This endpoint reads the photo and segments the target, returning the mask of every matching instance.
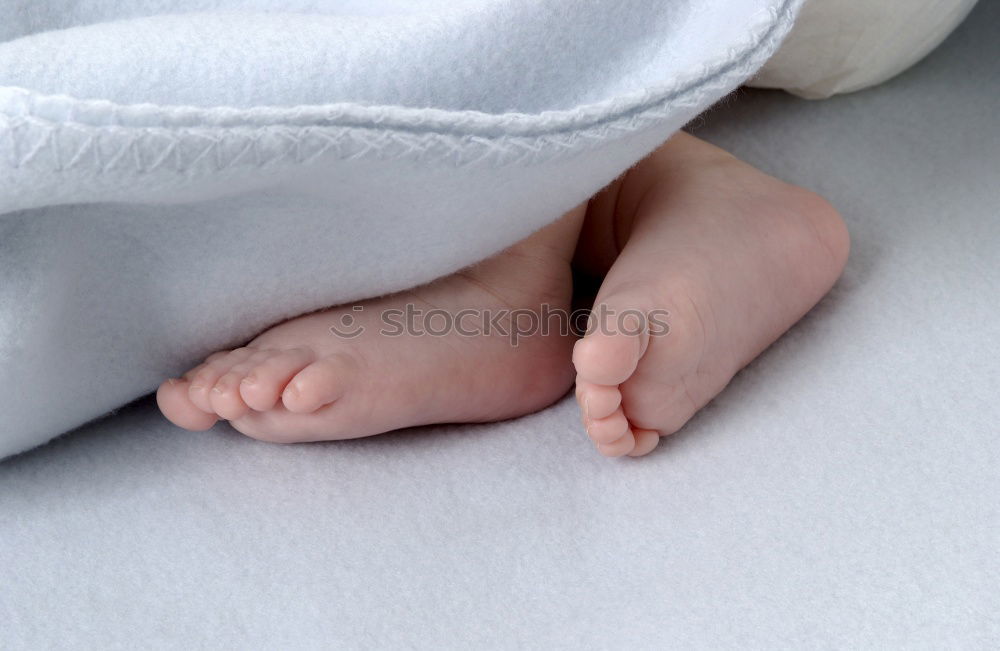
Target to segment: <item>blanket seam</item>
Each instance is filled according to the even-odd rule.
[[[261,168],[284,162],[305,166],[335,149],[338,160],[351,160],[373,156],[377,160],[406,159],[420,161],[437,153],[440,160],[459,166],[487,163],[499,165],[550,160],[582,143],[585,150],[607,141],[610,132],[632,133],[654,123],[677,108],[692,108],[737,76],[748,76],[762,63],[760,54],[784,37],[799,0],[787,0],[780,10],[770,10],[772,22],[752,47],[738,52],[732,48],[726,62],[694,84],[646,104],[613,114],[609,113],[588,125],[560,125],[543,131],[494,135],[455,132],[460,123],[452,124],[452,131],[429,130],[418,124],[396,125],[377,129],[358,125],[300,125],[277,124],[258,126],[153,126],[89,125],[76,122],[54,122],[31,115],[0,114],[0,162],[15,170],[33,165],[49,154],[46,168],[59,173],[79,167],[92,156],[98,173],[105,173],[126,164],[142,175],[170,166],[181,173],[208,159],[217,173],[236,166]],[[524,115],[508,114],[494,117],[513,126]],[[535,117],[539,123],[559,121],[543,113]],[[112,112],[126,108],[118,105],[109,105]],[[476,116],[463,115],[469,122]],[[190,152],[181,151],[186,144]]]

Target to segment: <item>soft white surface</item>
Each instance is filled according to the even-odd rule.
[[[750,85],[766,88],[781,88],[800,96],[815,99],[856,91],[883,82],[901,72],[928,54],[963,20],[978,0],[807,0],[793,31],[781,48],[753,80]]]
[[[247,440],[221,425],[208,434],[188,434],[163,424],[148,401],[0,466],[0,619],[6,648],[630,648],[729,649],[766,648],[990,649],[999,641],[1000,439],[998,435],[1000,238],[1000,130],[992,87],[1000,80],[1000,55],[992,26],[1000,20],[1000,4],[983,2],[967,23],[926,61],[884,87],[815,104],[777,93],[746,92],[696,123],[697,132],[773,172],[823,191],[844,211],[856,242],[844,280],[821,306],[750,368],[686,430],[645,460],[608,462],[590,450],[570,401],[537,415],[498,425],[432,428],[337,444],[279,447]]]
[[[326,306],[415,286],[477,261],[526,236],[586,199],[760,67],[788,31],[801,0],[628,0],[484,0],[464,3],[436,0],[407,13],[400,2],[346,3],[219,0],[116,2],[47,0],[0,9],[6,40],[0,44],[0,403],[0,457],[29,448],[146,393],[215,350],[240,344],[274,322]]]
[[[152,0],[75,3],[68,16],[64,0],[35,0],[32,7],[12,14],[7,41],[0,43],[0,86],[22,87],[43,94],[135,104],[248,107],[325,105],[341,103],[528,114],[578,107],[643,93],[735,55],[729,51],[755,30],[773,23],[772,12],[786,3],[761,0],[616,0],[465,0],[425,0],[419,3],[373,0],[368,3],[306,0]]]

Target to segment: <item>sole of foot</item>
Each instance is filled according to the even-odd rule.
[[[846,264],[850,246],[846,226],[834,208],[818,195],[771,177],[715,147],[682,132],[637,166],[594,205],[615,207],[587,218],[608,220],[624,242],[597,295],[592,319],[599,321],[575,346],[576,392],[588,434],[602,454],[609,456],[643,456],[654,449],[661,437],[674,433],[723,389],[738,372],[806,314],[832,287]]]

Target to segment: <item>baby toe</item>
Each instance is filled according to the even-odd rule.
[[[315,354],[305,349],[293,349],[274,353],[260,362],[245,375],[240,386],[240,393],[245,403],[254,411],[266,411],[274,408],[280,399],[289,381],[299,372],[315,360]]]
[[[201,410],[207,413],[215,413],[211,398],[211,392],[222,376],[229,372],[232,367],[248,358],[256,351],[246,348],[242,348],[227,352],[213,354],[201,365],[184,376],[190,380],[188,391],[190,401]]]
[[[621,394],[616,386],[610,386],[600,385],[589,382],[578,376],[576,382],[576,397],[585,418],[596,419],[606,418],[615,412],[621,404]]]
[[[639,457],[650,453],[657,447],[660,440],[660,436],[658,432],[652,430],[634,429],[632,430],[635,443],[633,450],[627,453],[629,457]]]
[[[188,395],[190,402],[205,413],[214,413],[209,397],[210,392],[226,369],[206,363],[194,369],[184,376],[188,384]]]
[[[244,376],[245,370],[235,367],[233,369],[221,376],[209,393],[209,398],[213,411],[223,419],[230,420],[239,418],[246,414],[249,408],[243,400],[240,394],[240,383]]]
[[[601,419],[586,419],[586,427],[588,435],[597,445],[609,444],[617,441],[626,435],[629,431],[629,423],[620,408],[609,416]]]
[[[635,439],[631,430],[627,429],[625,434],[615,441],[608,443],[597,443],[597,449],[604,457],[620,457],[628,454],[635,449]]]
[[[160,385],[156,393],[156,400],[159,408],[166,418],[179,427],[194,431],[202,431],[210,429],[218,420],[214,414],[208,414],[192,404],[188,396],[188,382],[180,379],[168,379]]]
[[[618,385],[628,379],[635,370],[647,344],[648,336],[644,323],[634,314],[623,312],[624,316],[620,325],[615,321],[608,321],[612,325],[597,326],[575,345],[573,353],[573,362],[579,376],[585,380],[600,385]],[[609,314],[617,314],[609,309]]]
[[[345,355],[332,355],[318,360],[309,365],[301,371],[290,381],[282,394],[282,402],[289,411],[296,413],[305,413],[312,412],[335,401],[345,393],[357,370],[357,366],[353,359]]]

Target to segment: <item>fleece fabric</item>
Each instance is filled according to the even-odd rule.
[[[746,370],[684,430],[643,460],[605,460],[587,442],[572,398],[536,415],[503,423],[425,428],[353,441],[293,446],[258,443],[221,424],[209,433],[187,433],[164,423],[150,400],[0,464],[0,646],[9,651],[121,649],[427,649],[619,650],[996,649],[1000,640],[1000,401],[1000,182],[1000,131],[994,90],[1000,82],[1000,2],[981,2],[965,24],[930,57],[884,86],[818,103],[777,92],[747,91],[693,123],[696,134],[787,180],[822,192],[841,210],[854,236],[845,277],[819,307]]]
[[[482,0],[472,1],[144,0],[134,2],[31,0],[0,11],[0,430],[0,457],[31,447],[143,394],[215,349],[239,344],[274,322],[325,306],[414,286],[486,257],[525,236],[584,200],[753,73],[779,45],[794,19],[800,0]]]

